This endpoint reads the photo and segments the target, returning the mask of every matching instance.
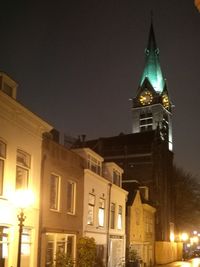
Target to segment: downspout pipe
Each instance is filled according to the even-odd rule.
[[[110,238],[109,237],[110,221],[110,217],[111,201],[111,195],[112,183],[108,183],[109,190],[108,199],[108,215],[107,219],[108,217],[107,222],[107,245],[106,260],[106,267],[108,267],[109,256],[110,252],[109,254],[110,250],[109,243]]]

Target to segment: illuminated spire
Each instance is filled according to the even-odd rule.
[[[144,70],[140,84],[141,87],[144,81],[146,77],[156,92],[161,93],[163,92],[165,82],[163,77],[160,65],[159,58],[159,50],[157,47],[155,37],[152,20],[151,19],[151,23],[149,35],[147,48],[145,50],[145,66]]]

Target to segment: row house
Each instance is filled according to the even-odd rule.
[[[26,210],[26,217],[24,224],[22,235],[21,254],[21,267],[33,267],[37,266],[38,237],[39,225],[40,182],[41,164],[41,150],[43,133],[51,131],[52,127],[44,121],[16,101],[17,84],[9,77],[4,73],[0,73],[0,212],[0,266],[3,267],[17,266],[19,228],[17,216],[20,210],[15,205],[18,199],[13,199],[17,190],[27,189],[32,191],[34,196],[34,201],[31,207]],[[28,196],[23,203],[25,205],[28,201]]]
[[[40,211],[40,223],[39,246],[39,261],[38,265],[43,267],[54,266],[56,252],[63,252],[73,259],[76,259],[76,246],[77,238],[82,235],[83,222],[82,220],[83,216],[84,180],[84,160],[78,155],[53,140],[51,135],[47,134],[44,137],[42,148],[41,180]]]
[[[109,266],[117,266],[124,262],[125,258],[125,245],[126,241],[125,234],[125,217],[126,203],[128,192],[121,188],[121,183],[123,170],[115,163],[104,163],[102,157],[89,148],[81,148],[72,150],[86,160],[86,167],[84,171],[84,200],[83,231],[83,236],[93,237],[95,239],[97,246],[97,256],[99,260],[99,266],[106,265],[107,262]]]
[[[155,214],[156,210],[149,201],[148,192],[148,187],[144,186],[140,186],[138,182],[134,180],[132,181],[124,181],[123,186],[125,188],[130,188],[132,189],[128,196],[127,207],[126,222],[127,242],[126,247],[127,245],[127,251],[131,250],[135,250],[139,259],[142,261],[143,266],[154,266],[155,262]]]

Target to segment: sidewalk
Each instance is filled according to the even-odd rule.
[[[191,262],[187,261],[176,261],[171,263],[165,264],[156,265],[153,267],[177,267],[181,266],[186,267],[191,266]]]

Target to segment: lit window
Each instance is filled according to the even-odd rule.
[[[8,258],[8,244],[9,246],[8,239],[8,234],[9,228],[1,226],[0,227],[0,263],[5,261],[6,258]]]
[[[60,177],[54,174],[51,174],[50,179],[50,209],[54,210],[58,210],[59,208],[59,181]]]
[[[27,228],[23,228],[22,237],[22,243],[21,250],[21,254],[25,256],[30,256],[31,248],[31,230]]]
[[[28,185],[28,180],[29,176],[30,166],[31,158],[29,154],[23,151],[19,150],[17,150],[17,158],[16,177],[16,189],[27,189]]]
[[[0,195],[3,195],[3,185],[4,173],[4,169],[6,154],[6,144],[4,142],[0,141]]]
[[[118,219],[117,226],[120,231],[122,228],[122,206],[119,206],[118,209]]]
[[[75,197],[76,183],[71,181],[68,181],[67,184],[67,213],[74,214],[75,214]]]
[[[87,224],[89,225],[93,225],[94,221],[94,212],[95,200],[95,196],[93,194],[89,194],[88,209]]]
[[[74,259],[75,255],[75,240],[76,236],[75,235],[63,234],[51,233],[53,234],[46,234],[46,260],[45,265],[46,267],[50,267],[54,266],[56,253],[59,253],[64,254],[71,258],[72,259]]]
[[[99,226],[103,227],[104,225],[105,210],[105,200],[102,198],[100,198],[99,201],[99,207],[98,216],[98,220]]]
[[[87,164],[88,169],[89,169],[94,172],[100,175],[101,175],[101,162],[94,157],[89,154],[88,153]]]
[[[111,218],[110,216],[111,223],[110,221],[111,224],[110,225],[111,229],[114,229],[115,227],[115,204],[113,203],[111,203]]]

